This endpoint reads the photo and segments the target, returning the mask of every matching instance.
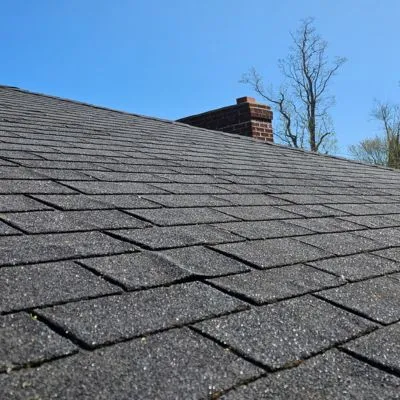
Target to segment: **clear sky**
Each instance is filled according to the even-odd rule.
[[[289,31],[294,31],[302,18],[314,17],[317,30],[329,44],[329,55],[346,56],[349,60],[332,82],[331,91],[336,97],[336,105],[332,112],[339,145],[338,154],[346,154],[348,145],[375,134],[378,128],[369,115],[374,99],[400,102],[400,54],[399,49],[400,27],[400,0],[395,0],[187,0],[0,0],[0,31],[1,45],[0,83],[147,115],[174,119],[222,106],[234,104],[236,96],[254,95],[250,89],[239,82],[240,76],[253,65],[264,75],[266,82],[278,85],[281,81],[276,61],[286,55],[290,44]]]

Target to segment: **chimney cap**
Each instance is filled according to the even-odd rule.
[[[245,97],[241,97],[236,99],[236,104],[249,103],[256,103],[256,102],[255,98],[246,96]]]

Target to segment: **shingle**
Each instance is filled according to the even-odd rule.
[[[103,171],[85,171],[85,174],[91,177],[93,177],[101,181],[116,182],[168,182],[168,180],[158,175],[146,173],[133,173],[125,172]]]
[[[1,170],[0,171],[0,180],[1,184],[6,183],[4,180],[20,180],[43,179],[41,175],[36,173],[30,169],[26,168],[19,167],[19,168],[15,166],[14,167],[10,167],[2,166]]]
[[[88,194],[135,194],[158,193],[164,193],[165,191],[149,185],[144,183],[120,182],[93,182],[71,181],[66,181],[65,184],[83,193]],[[55,190],[53,193],[57,193]]]
[[[277,400],[295,399],[300,400],[318,399],[331,400],[361,400],[370,399],[376,400],[397,399],[400,389],[400,379],[383,371],[371,366],[337,350],[332,350],[302,363],[298,367],[267,376],[247,385],[243,386],[221,397],[221,400],[248,400],[252,399]]]
[[[229,201],[229,202],[239,206],[256,205],[280,205],[289,204],[289,202],[275,197],[269,196],[265,194],[219,194],[214,196],[224,200]]]
[[[177,265],[156,253],[148,252],[140,252],[142,253],[125,254],[113,256],[105,257],[88,258],[80,260],[81,263],[95,270],[99,273],[112,279],[122,285],[129,290],[133,290],[148,287],[169,284],[189,277],[191,274],[188,270],[180,269]]]
[[[362,225],[369,228],[380,228],[400,226],[400,221],[394,220],[387,216],[379,215],[370,215],[366,216],[351,216],[341,217],[343,220],[356,223],[357,224]]]
[[[350,233],[347,232],[343,233],[331,233],[308,236],[302,236],[295,239],[297,240],[322,249],[337,255],[345,255],[370,250],[376,250],[382,247],[382,245],[367,238],[363,238]]]
[[[304,265],[295,265],[284,267],[276,268],[264,271],[253,271],[249,273],[212,279],[210,281],[216,286],[245,297],[258,304],[269,303],[322,289],[342,285],[344,281],[332,275]]]
[[[25,365],[75,353],[78,349],[70,341],[58,335],[44,324],[34,319],[26,313],[18,313],[0,317],[0,372]]]
[[[177,194],[207,194],[224,193],[228,193],[229,191],[215,185],[201,184],[194,184],[186,183],[188,184],[180,183],[154,183],[151,185],[155,188],[159,188],[158,193],[163,193],[167,192]]]
[[[206,207],[226,205],[232,204],[223,199],[220,199],[212,195],[200,195],[170,194],[165,195],[148,195],[142,196],[146,199],[151,200],[151,201],[167,207]],[[128,208],[133,208],[131,207],[125,207]]]
[[[128,212],[145,219],[155,224],[163,226],[169,226],[182,224],[187,225],[193,224],[212,223],[230,221],[234,221],[235,218],[209,208],[184,208],[174,209],[160,208],[162,209],[140,210],[125,210]]]
[[[215,224],[216,227],[250,239],[257,239],[280,238],[288,236],[292,236],[303,235],[313,233],[310,230],[300,227],[294,225],[288,222],[277,220],[271,220],[267,221],[236,222],[234,222]]]
[[[381,328],[369,334],[355,340],[344,345],[345,348],[358,355],[372,362],[372,363],[381,365],[385,368],[399,374],[400,372],[400,323]]]
[[[222,212],[233,216],[234,217],[249,221],[258,220],[269,220],[291,218],[301,218],[297,215],[280,209],[280,208],[272,206],[238,206],[234,207],[215,207],[214,209],[218,210]]]
[[[3,235],[10,235],[21,234],[21,232],[8,225],[0,220],[0,236]],[[2,214],[0,214],[0,219],[2,216]],[[5,217],[4,219],[6,219]],[[4,215],[3,216],[4,218]]]
[[[290,223],[294,225],[303,227],[319,233],[328,233],[350,231],[360,229],[366,229],[362,225],[358,225],[354,223],[346,221],[336,218],[327,217],[325,218],[316,218],[294,219],[290,220]]]
[[[51,181],[41,180],[5,180],[1,182],[0,189],[0,194],[40,194],[45,193],[58,194],[62,194],[75,193],[72,189]]]
[[[167,250],[160,252],[161,255],[171,261],[176,265],[194,275],[209,276],[218,276],[233,273],[249,271],[251,269],[243,263],[212,250],[201,246],[192,246],[183,248]]]
[[[52,233],[74,231],[81,231],[99,229],[137,228],[141,228],[149,225],[149,224],[116,210],[93,210],[91,211],[41,211],[26,213],[14,213],[0,214],[0,217],[17,227],[31,233]]]
[[[53,180],[77,181],[88,181],[92,180],[91,177],[81,172],[69,169],[55,169],[41,168],[37,168],[33,170],[41,176],[45,178],[49,178]]]
[[[112,238],[99,232],[87,232],[83,233],[46,234],[31,236],[18,236],[0,237],[0,253],[2,257],[0,261],[0,265],[14,265],[24,263],[33,263],[59,260],[67,258],[100,255],[109,255],[135,249],[133,245]]]
[[[319,293],[320,296],[342,306],[355,311],[372,319],[382,323],[387,324],[400,320],[400,282],[389,277],[382,277],[354,283],[337,288],[325,290]]]
[[[147,200],[143,196],[131,194],[117,194],[111,195],[104,194],[100,195],[91,195],[90,198],[94,200],[106,203],[117,208],[128,208],[132,209],[139,208],[157,208],[160,206]]]
[[[246,308],[244,303],[208,286],[198,282],[194,282],[130,293],[125,295],[108,297],[71,303],[44,309],[38,310],[38,314],[48,319],[73,335],[90,347],[97,346],[101,344],[114,342],[189,323],[239,310]]]
[[[385,213],[381,211],[377,208],[375,208],[372,204],[366,205],[368,204],[330,204],[329,207],[346,212],[347,213],[354,215],[366,215],[383,214]]]
[[[375,325],[369,321],[308,295],[303,297],[284,301],[276,304],[265,306],[235,314],[209,320],[196,324],[196,328],[239,352],[271,369],[281,368],[308,357],[334,345],[350,339],[371,330]]]
[[[366,230],[354,233],[363,237],[368,238],[380,243],[386,247],[389,246],[400,246],[400,229],[390,228],[384,228],[382,229]]]
[[[150,249],[162,249],[202,244],[214,244],[228,242],[235,242],[243,239],[235,235],[223,231],[208,225],[187,225],[189,226],[167,227],[156,227],[137,230],[120,230],[112,232],[116,235]]]
[[[30,211],[45,210],[51,209],[50,207],[44,204],[22,195],[0,195],[0,212]]]
[[[349,281],[355,281],[385,274],[400,270],[400,264],[389,260],[366,253],[365,253],[342,257],[337,257],[309,263],[311,265],[334,274],[338,276],[342,276]]]
[[[43,398],[55,397],[88,400],[94,399],[105,400],[150,399],[161,398],[165,399],[190,398],[206,398],[212,394],[255,377],[262,373],[261,369],[225,350],[216,344],[185,328],[151,336],[145,340],[138,339],[85,354],[81,354],[47,364],[38,368],[19,371],[9,375],[0,375],[0,394],[5,398],[25,399],[38,397]],[[29,386],[23,383],[30,382]]]
[[[390,259],[396,261],[400,263],[400,247],[396,247],[396,248],[387,249],[374,252],[373,254]]]
[[[278,194],[275,196],[298,204],[328,204],[349,203],[353,203],[357,201],[357,199],[355,196],[339,195],[329,195],[331,196],[325,195],[315,194],[311,195],[293,194]]]
[[[315,260],[332,254],[303,243],[297,242],[296,240],[284,238],[285,239],[272,239],[260,241],[254,241],[219,245],[214,247],[224,252],[235,256],[243,260],[251,263],[260,268],[267,268]]]
[[[39,200],[41,200],[57,208],[61,208],[63,210],[84,210],[101,209],[105,209],[114,208],[112,205],[104,203],[100,201],[93,199],[89,196],[81,194],[76,194],[72,195],[35,195],[34,197]]]
[[[0,308],[2,312],[26,309],[75,299],[91,297],[122,291],[119,288],[112,285],[81,267],[71,262],[54,263],[33,265],[14,267],[5,267],[1,269],[0,282],[0,286],[2,289],[0,293]]]
[[[214,176],[203,174],[157,174],[157,176],[166,180],[178,183],[188,183],[205,184],[226,183],[227,181],[222,177],[218,176]]]
[[[278,187],[263,185],[255,185],[247,184],[249,185],[239,184],[228,183],[222,184],[220,183],[216,185],[221,191],[217,193],[247,194],[274,193],[282,193],[281,189]]]
[[[285,205],[278,208],[302,216],[309,218],[318,217],[338,216],[347,215],[347,213],[329,208],[322,205]]]

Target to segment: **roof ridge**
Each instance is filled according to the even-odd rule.
[[[317,153],[310,150],[291,147],[283,144],[267,142],[263,142],[257,139],[221,131],[192,126],[192,125],[176,121],[129,112],[108,107],[93,104],[81,101],[43,93],[35,92],[14,86],[0,84],[0,88],[10,89],[24,93],[45,97],[85,106],[97,109],[115,112],[118,113],[143,118],[150,120],[176,125],[204,131],[217,133],[219,135],[228,135],[236,138],[240,140],[245,140],[263,144],[266,145],[279,147],[287,150],[296,151],[308,154],[330,158],[366,166],[397,172],[395,169],[382,166],[369,164],[361,161],[354,160],[339,156],[326,154]]]

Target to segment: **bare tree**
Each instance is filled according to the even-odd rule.
[[[376,120],[380,122],[387,145],[387,166],[393,168],[400,168],[400,105],[388,103],[376,103],[374,110],[372,112],[372,116],[376,118]]]
[[[366,139],[355,145],[350,146],[349,150],[355,159],[377,165],[381,165],[399,169],[400,167],[400,105],[387,102],[385,104],[377,101],[370,115],[379,122],[382,134],[372,139]]]
[[[275,131],[276,136],[288,145],[298,148],[308,148],[313,151],[326,151],[334,138],[334,131],[328,111],[334,104],[334,97],[328,94],[328,88],[332,78],[346,60],[342,58],[336,58],[330,63],[327,56],[327,43],[317,34],[311,18],[303,21],[296,33],[291,35],[293,43],[288,55],[285,59],[279,61],[279,67],[284,79],[278,91],[274,91],[272,86],[266,89],[261,75],[253,68],[243,75],[241,82],[248,84],[261,96],[271,103],[280,118],[280,125]]]
[[[375,138],[369,139],[365,139],[358,143],[359,144],[349,146],[349,151],[354,159],[370,164],[385,166],[389,165],[388,164],[388,148],[387,141],[383,137],[376,136]]]

